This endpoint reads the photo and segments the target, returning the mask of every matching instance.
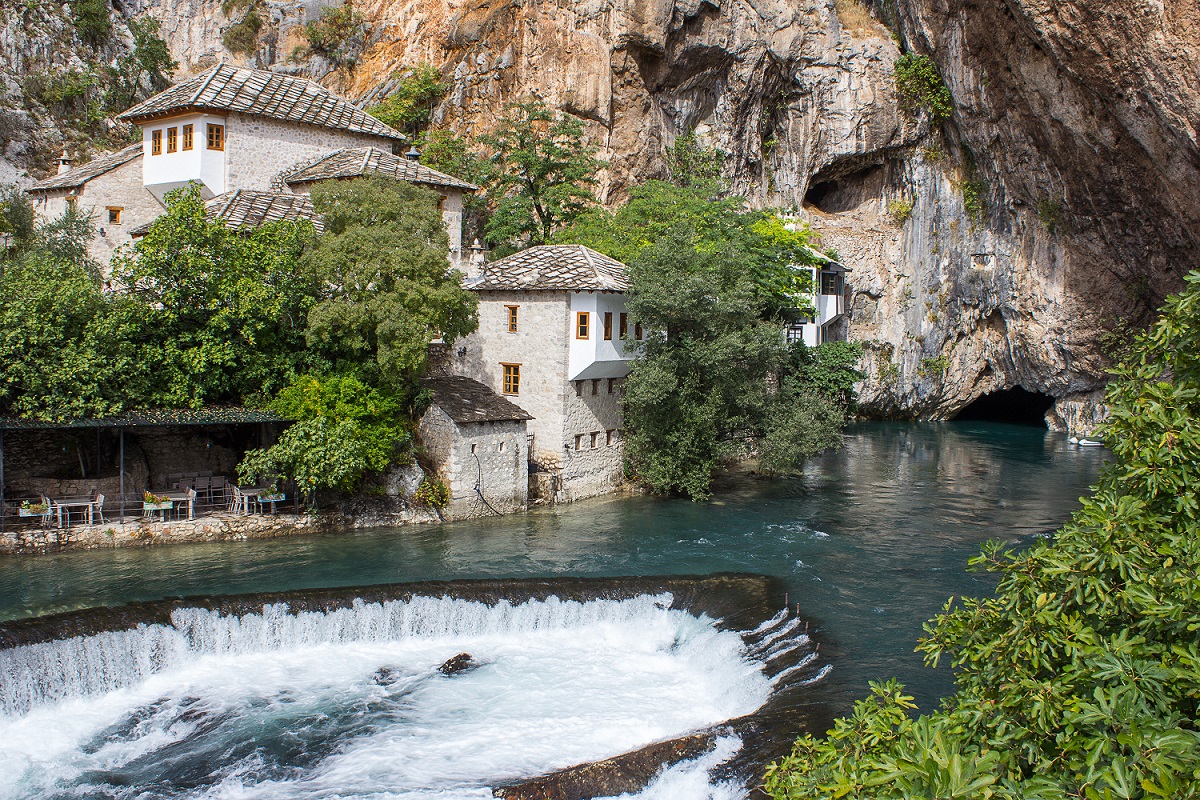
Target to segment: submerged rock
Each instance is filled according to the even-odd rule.
[[[475,661],[471,655],[467,653],[461,653],[449,659],[439,667],[439,672],[448,676],[457,674],[471,670],[478,667],[479,663]]]
[[[493,796],[510,800],[585,800],[589,798],[613,796],[640,791],[665,768],[678,762],[695,758],[711,750],[715,743],[716,735],[710,731],[653,744],[610,759],[577,766],[526,781],[493,789]]]

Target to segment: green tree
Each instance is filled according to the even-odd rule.
[[[311,363],[305,342],[307,312],[315,301],[317,289],[296,266],[314,234],[311,222],[275,222],[247,232],[233,232],[221,221],[207,218],[200,190],[194,185],[168,195],[168,210],[130,250],[118,253],[112,263],[114,278],[141,307],[139,340],[144,360],[153,368],[155,383],[142,401],[150,407],[182,408],[261,397],[260,403]]]
[[[142,19],[129,19],[128,26],[134,45],[132,51],[118,58],[116,66],[104,68],[106,88],[105,106],[111,112],[124,111],[139,100],[168,87],[172,75],[179,65],[171,57],[166,44],[160,35],[161,26],[157,19],[147,16]]]
[[[32,239],[18,256],[0,266],[0,409],[19,416],[48,420],[59,420],[112,413],[121,409],[120,393],[129,363],[128,346],[119,338],[110,339],[112,307],[104,295],[98,268],[86,255],[86,243],[92,236],[92,225],[87,215],[69,208],[62,218],[39,226]]]
[[[913,53],[906,53],[898,58],[895,64],[894,81],[902,101],[909,109],[922,108],[929,112],[935,123],[949,119],[953,112],[953,99],[936,66],[929,57]]]
[[[427,63],[392,74],[398,84],[384,101],[368,109],[367,112],[389,126],[416,136],[429,125],[434,109],[449,88],[436,67]]]
[[[365,26],[365,20],[353,7],[349,0],[344,5],[323,8],[318,19],[305,24],[303,31],[310,53],[322,56],[337,66],[351,65],[356,59],[361,37]]]
[[[677,186],[698,188],[715,197],[720,194],[723,188],[721,178],[726,153],[718,148],[701,144],[692,131],[678,138],[667,149],[665,154],[671,182]]]
[[[596,172],[606,164],[595,157],[596,148],[585,144],[583,123],[573,116],[554,113],[537,99],[510,106],[493,133],[479,140],[493,152],[487,195],[494,209],[486,228],[490,242],[514,248],[547,243],[555,231],[569,224],[596,201],[590,188],[596,184]]]
[[[1155,327],[1136,338],[1106,397],[1111,415],[1102,432],[1115,458],[1077,514],[1053,537],[1016,552],[991,543],[971,563],[1001,575],[995,595],[952,602],[929,624],[921,648],[930,664],[948,658],[957,669],[955,692],[938,711],[911,719],[912,703],[895,683],[872,686],[872,697],[857,704],[852,718],[839,720],[827,738],[802,737],[791,755],[769,768],[765,786],[775,798],[908,798],[913,797],[1014,798],[1200,798],[1200,642],[1200,595],[1195,577],[1200,568],[1200,273],[1192,272],[1183,293],[1168,300]]]
[[[322,287],[318,303],[308,314],[308,340],[310,347],[341,371],[358,373],[369,384],[387,387],[394,391],[412,390],[424,366],[429,342],[440,334],[450,341],[470,333],[477,326],[475,296],[461,287],[459,274],[449,271],[447,235],[437,205],[437,195],[428,190],[380,176],[314,185],[312,192],[313,207],[324,217],[326,231],[306,253],[300,264],[314,284]]]

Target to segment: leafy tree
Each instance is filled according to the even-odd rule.
[[[700,233],[685,219],[643,248],[630,266],[629,308],[632,316],[651,329],[648,338],[637,346],[640,357],[634,362],[625,389],[626,455],[637,478],[657,492],[682,492],[697,500],[708,496],[714,474],[731,457],[758,453],[764,470],[782,472],[796,469],[805,458],[839,443],[845,414],[841,406],[805,379],[802,363],[809,358],[803,344],[786,345],[781,329],[796,301],[782,290],[788,284],[777,272],[794,273],[785,262],[785,248],[733,219],[712,227],[735,234],[720,240]]]
[[[255,6],[251,5],[242,19],[227,28],[222,37],[222,42],[226,48],[232,52],[247,54],[252,54],[256,51],[258,44],[258,35],[262,26],[262,20]]]
[[[990,544],[971,563],[1001,575],[995,595],[952,602],[929,624],[920,648],[932,665],[947,657],[957,669],[956,692],[935,712],[911,719],[912,702],[895,682],[873,685],[871,697],[857,704],[851,718],[837,721],[828,738],[802,737],[791,755],[769,768],[765,787],[776,798],[1159,798],[1200,797],[1200,642],[1200,595],[1195,577],[1200,567],[1200,273],[1192,272],[1181,295],[1169,298],[1155,327],[1136,338],[1105,399],[1111,415],[1102,432],[1116,459],[1069,523],[1051,541],[1039,540],[1021,552]]]
[[[196,407],[217,402],[244,401],[260,394],[268,397],[311,361],[305,345],[305,318],[318,290],[296,268],[302,252],[314,235],[310,222],[275,222],[244,233],[231,231],[222,221],[207,218],[199,188],[195,185],[168,195],[168,210],[130,250],[113,258],[113,277],[142,308],[139,342],[157,380],[143,401],[151,407]]]
[[[430,122],[434,109],[449,88],[437,68],[426,62],[415,67],[397,72],[393,76],[398,82],[397,86],[384,101],[368,109],[368,113],[391,127],[415,135],[421,132]]]
[[[315,285],[323,287],[308,317],[308,345],[341,371],[357,373],[368,383],[399,391],[412,388],[424,367],[428,343],[440,334],[452,340],[472,332],[477,324],[474,295],[461,287],[459,274],[448,270],[448,239],[437,205],[437,195],[428,190],[380,176],[314,185],[312,192],[313,207],[324,217],[326,231],[305,254],[300,264]]]
[[[86,256],[86,243],[92,236],[90,217],[69,207],[63,218],[41,225],[22,254],[0,267],[0,408],[24,417],[57,420],[111,413],[120,409],[120,389],[128,363],[128,349],[122,340],[106,338],[110,305],[102,292],[99,270]]]
[[[13,183],[0,189],[0,233],[10,233],[14,240],[13,244],[17,246],[28,243],[33,237],[35,228],[35,214],[32,203],[27,194]]]
[[[537,99],[510,106],[494,132],[479,140],[493,151],[488,194],[494,210],[486,228],[490,241],[514,248],[547,243],[555,231],[569,224],[596,201],[590,188],[596,184],[595,174],[605,163],[595,157],[596,148],[583,142],[583,123],[573,116],[554,113]]]
[[[281,391],[271,405],[282,416],[296,421],[272,447],[248,451],[239,467],[239,477],[246,482],[280,479],[292,480],[312,501],[319,489],[353,490],[366,473],[383,471],[395,460],[410,437],[404,426],[402,409],[394,399],[351,376],[334,376],[321,379],[311,376],[303,377]]]

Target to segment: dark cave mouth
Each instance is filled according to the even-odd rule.
[[[995,422],[1046,427],[1045,415],[1054,406],[1054,397],[1038,392],[1032,392],[1020,387],[1014,387],[985,394],[979,397],[960,410],[952,419],[956,421],[972,421]]]

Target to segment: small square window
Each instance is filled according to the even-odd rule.
[[[120,225],[122,221],[122,217],[123,207],[107,207],[108,224],[113,225]]]
[[[516,364],[503,364],[503,394],[515,395],[519,394],[520,382],[520,365]]]
[[[614,428],[606,431],[606,446],[612,446],[617,441],[616,436],[617,432]]]
[[[583,381],[581,380],[577,380],[573,383],[575,383],[575,388],[577,397],[582,397],[583,391],[582,393]]]
[[[641,323],[637,323],[635,326],[635,331],[634,338],[639,341],[643,339],[643,327]]]
[[[577,330],[576,335],[577,339],[583,339],[585,340],[590,338],[590,314],[587,312],[577,312]]]
[[[471,444],[470,448],[471,454],[475,454],[477,449],[477,445],[475,444]]]
[[[182,151],[189,151],[193,149],[194,129],[194,125],[190,124],[182,125]]]
[[[574,449],[577,451],[581,450],[584,438],[584,434],[579,434],[575,436]]]
[[[592,379],[592,389],[591,393],[593,396],[598,395],[600,379]]]
[[[615,387],[617,379],[613,378],[608,378],[607,389],[608,394],[613,394]]]
[[[505,449],[505,443],[502,439],[498,443],[498,452],[503,452]]]
[[[598,447],[600,433],[599,431],[590,433],[590,440],[591,448],[594,449]]]
[[[624,339],[628,334],[628,313],[622,312],[619,316],[619,338]]]
[[[207,124],[207,149],[219,151],[223,151],[225,143],[225,128],[223,125],[211,124]]]
[[[604,312],[603,324],[604,328],[604,340],[612,340],[613,336],[613,316],[612,312]]]
[[[162,154],[162,130],[154,130],[151,134],[151,155],[158,155]]]
[[[167,153],[173,153],[177,152],[178,146],[178,129],[174,127],[167,128],[167,149],[166,147]]]
[[[512,305],[514,306],[506,306],[508,330],[510,332],[518,332],[518,306]]]

